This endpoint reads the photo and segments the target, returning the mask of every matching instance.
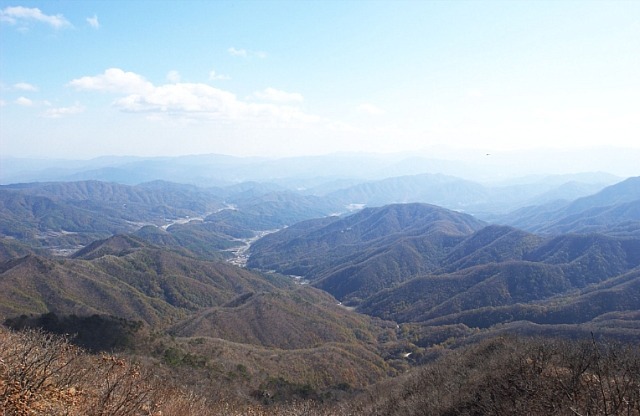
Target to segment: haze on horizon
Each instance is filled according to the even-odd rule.
[[[341,152],[419,153],[447,157],[453,154],[482,156],[531,153],[542,158],[557,149],[568,169],[584,170],[592,157],[595,169],[623,175],[634,174],[633,157],[640,152],[640,2],[561,1],[547,2],[480,1],[476,2],[385,1],[307,2],[279,1],[216,2],[202,1],[61,2],[0,0],[0,142],[2,156],[45,158],[85,159],[106,155],[158,156],[215,153],[244,156],[280,157]],[[571,159],[571,151],[584,156]]]

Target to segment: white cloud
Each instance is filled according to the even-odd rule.
[[[13,85],[13,87],[17,90],[25,91],[29,91],[33,92],[38,91],[37,87],[31,84],[23,82],[21,82]]]
[[[167,73],[166,78],[169,82],[176,83],[177,83],[181,81],[181,77],[179,72],[176,70],[172,70]]]
[[[248,52],[244,49],[237,49],[233,47],[229,47],[231,48],[228,48],[228,52],[233,56],[247,57],[248,56]]]
[[[228,52],[233,56],[241,57],[246,58],[252,56],[254,56],[263,59],[267,57],[267,53],[262,51],[251,51],[244,49],[238,49],[234,47],[230,47],[229,49],[228,47]]]
[[[295,102],[301,102],[304,100],[302,95],[298,93],[289,93],[284,91],[278,90],[274,88],[269,87],[264,90],[256,92],[252,96],[256,98],[262,100],[270,101],[278,103]]]
[[[118,68],[110,68],[100,75],[72,80],[68,85],[79,89],[105,92],[118,93],[124,95],[113,103],[115,107],[127,112],[145,113],[147,117],[166,116],[177,117],[184,120],[197,119],[231,121],[256,122],[269,125],[289,125],[319,121],[318,117],[307,114],[300,109],[282,102],[302,102],[301,94],[294,94],[267,88],[263,94],[271,99],[274,103],[252,103],[238,99],[235,94],[201,83],[182,83],[178,82],[155,86],[139,75],[132,72],[126,72]],[[58,113],[50,111],[52,115]]]
[[[134,93],[143,94],[154,89],[153,85],[141,76],[132,72],[126,72],[118,68],[109,68],[102,74],[95,76],[87,76],[70,81],[68,85],[80,90],[98,91],[130,94]]]
[[[228,76],[221,74],[217,74],[215,70],[211,70],[209,74],[209,80],[228,80],[232,78]]]
[[[64,116],[76,114],[80,113],[84,111],[84,107],[78,104],[68,107],[62,107],[47,109],[43,114],[44,117],[49,118],[60,118]]]
[[[282,104],[283,101],[302,101],[302,95],[273,90],[272,95],[279,95],[280,103],[253,103],[238,99],[235,94],[203,83],[171,83],[155,86],[139,75],[131,72],[125,72],[117,68],[111,68],[103,74],[93,77],[84,77],[71,81],[68,85],[80,89],[107,92],[118,92],[123,95],[114,102],[115,107],[125,112],[144,113],[149,120],[168,116],[183,120],[210,120],[230,122],[234,121],[256,123],[263,125],[286,127],[319,121],[318,117],[306,113],[294,106]]]
[[[30,107],[28,106],[33,106],[33,101],[25,97],[22,97],[22,96],[15,100],[15,103],[21,106]]]
[[[0,107],[3,107],[7,105],[6,101],[0,99]]]
[[[86,20],[92,28],[98,29],[100,28],[100,24],[97,15],[93,14],[95,15],[92,17],[87,17]]]
[[[116,105],[125,111],[140,112],[191,113],[201,113],[208,112],[232,116],[237,106],[235,95],[204,84],[181,83],[183,84],[169,84],[155,87],[146,94],[132,94],[116,101]]]
[[[386,112],[374,104],[368,103],[362,103],[355,109],[359,112],[364,114],[375,115],[381,115],[385,113]]]
[[[71,26],[70,22],[61,14],[53,15],[47,15],[37,8],[30,8],[19,6],[15,6],[13,7],[7,7],[0,11],[0,21],[6,22],[10,24],[17,24],[19,23],[24,24],[31,21],[41,22],[47,24],[56,29],[59,29],[64,27]]]

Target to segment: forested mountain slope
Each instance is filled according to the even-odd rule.
[[[465,236],[483,227],[484,223],[469,216],[426,204],[399,204],[376,208],[368,208],[344,218],[328,218],[301,223],[265,237],[252,246],[248,266],[267,270],[274,269],[282,273],[302,276],[340,299],[365,297],[394,283],[402,281],[413,275],[437,268],[442,257]]]
[[[293,290],[263,292],[248,292],[225,304],[201,310],[192,316],[172,326],[169,330],[171,334],[184,337],[205,336],[224,339],[235,342],[285,349],[307,348],[328,343],[341,343],[369,345],[373,350],[377,348],[377,338],[382,332],[383,325],[374,322],[370,317],[353,313],[338,304],[335,299],[323,291],[307,286],[300,286]]]
[[[355,305],[360,312],[399,322],[419,322],[431,325],[450,325],[462,323],[468,327],[489,328],[497,324],[520,320],[543,324],[571,324],[588,322],[610,312],[626,312],[640,309],[640,302],[635,295],[635,272],[640,266],[640,238],[592,234],[568,234],[544,237],[506,226],[488,225],[471,221],[465,215],[442,209],[418,204],[405,204],[365,210],[341,219],[326,219],[303,223],[265,237],[253,246],[249,264],[299,275],[345,302]],[[609,301],[613,293],[623,293],[608,287],[617,279],[623,279],[628,290],[618,304]],[[576,317],[586,304],[584,299],[591,299],[595,313],[584,313],[582,321]],[[378,235],[370,230],[383,230]]]
[[[607,187],[595,194],[577,199],[571,202],[567,201],[563,203],[528,207],[517,210],[507,215],[495,219],[500,222],[533,232],[547,234],[599,232],[614,235],[640,235],[640,177],[632,177],[623,181]]]
[[[149,324],[163,326],[200,308],[223,304],[245,292],[270,290],[292,284],[285,280],[274,278],[269,279],[225,263],[199,260],[152,246],[127,236],[116,236],[109,239],[94,243],[81,251],[73,258],[56,260],[34,255],[6,261],[0,265],[0,316],[5,318],[23,314],[50,312],[83,315],[98,313],[145,321]]]

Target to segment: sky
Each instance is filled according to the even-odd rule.
[[[48,1],[0,0],[0,148],[3,156],[82,159],[106,155],[160,156],[209,153],[277,157],[345,152],[419,152],[442,149],[488,153],[540,149],[640,149],[640,1],[231,1]]]

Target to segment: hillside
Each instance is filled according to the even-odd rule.
[[[0,238],[0,262],[1,262],[15,258],[23,257],[29,254],[34,254],[34,250],[30,247],[19,241],[13,238]]]
[[[614,235],[639,235],[640,225],[640,177],[632,177],[623,181],[607,187],[592,195],[579,198],[571,202],[566,201],[562,203],[522,208],[502,217],[495,218],[499,222],[517,227],[532,232],[548,234],[599,232]]]
[[[134,233],[152,243],[175,249],[187,249],[196,256],[208,259],[220,259],[226,256],[224,251],[245,244],[237,240],[253,237],[257,231],[277,229],[308,219],[325,216],[344,209],[335,203],[319,197],[290,191],[278,186],[267,184],[246,183],[220,188],[204,188],[161,181],[155,181],[132,186],[98,181],[80,181],[76,182],[33,183],[7,185],[0,187],[0,237],[16,238],[32,247],[49,249],[53,254],[66,255],[96,240],[124,233]],[[150,225],[163,229],[153,231]]]
[[[289,277],[259,274],[225,263],[200,260],[182,253],[152,246],[137,237],[119,235],[90,244],[68,259],[54,259],[33,255],[0,263],[0,320],[12,325],[64,322],[70,329],[85,327],[78,342],[89,342],[99,350],[107,345],[123,345],[151,358],[156,358],[175,368],[172,377],[189,370],[194,377],[212,378],[213,387],[231,391],[233,385],[247,397],[259,390],[276,401],[288,400],[292,397],[319,397],[332,391],[344,394],[345,389],[360,388],[394,374],[408,365],[392,356],[398,344],[395,324],[356,313],[343,307],[330,295],[312,287],[295,285]],[[138,333],[127,335],[127,340],[118,338],[87,325],[114,322],[118,326],[120,322],[130,323]]]
[[[544,241],[541,237],[510,227],[494,225],[489,225],[468,237],[455,246],[442,261],[442,271],[451,272],[482,264],[497,263],[513,260],[520,260],[525,258],[525,254],[538,247]]]
[[[568,341],[540,338],[494,337],[438,356],[425,365],[392,379],[386,378],[384,364],[362,351],[329,345],[308,350],[274,352],[227,342],[202,339],[197,343],[197,355],[189,355],[195,366],[168,361],[136,362],[134,357],[118,355],[91,355],[77,349],[63,339],[36,332],[12,333],[0,327],[0,360],[5,371],[0,371],[0,396],[5,410],[13,414],[54,415],[143,414],[153,410],[156,414],[200,416],[225,414],[230,416],[249,415],[264,416],[272,414],[318,416],[385,414],[390,415],[513,414],[547,415],[552,411],[559,414],[636,414],[640,407],[638,394],[639,374],[635,369],[639,358],[637,345],[620,345],[601,340]],[[273,374],[286,361],[286,377],[265,378],[264,374]],[[315,375],[305,374],[305,368],[323,369]],[[179,347],[184,344],[179,344],[168,357],[179,358]],[[237,357],[242,357],[246,364],[237,364]],[[54,371],[38,371],[43,365]],[[367,380],[366,386],[359,384],[358,380]],[[360,365],[352,365],[358,358]]]
[[[399,286],[382,291],[363,302],[357,309],[362,312],[401,322],[424,322],[430,325],[444,325],[463,323],[470,327],[487,328],[500,323],[522,320],[547,324],[568,324],[591,321],[601,314],[617,311],[633,311],[640,307],[633,286],[637,276],[636,270],[640,267],[640,238],[617,238],[599,235],[568,235],[544,239],[504,227],[491,226],[480,231],[459,244],[444,261],[439,272],[417,277]],[[630,290],[622,295],[622,290],[611,291],[621,280]],[[611,302],[613,292],[621,293],[619,302]]]
[[[640,409],[640,397],[636,391],[640,383],[640,373],[633,369],[640,357],[637,345],[622,346],[601,340],[564,341],[544,338],[516,338],[506,336],[485,340],[452,353],[426,365],[421,369],[395,382],[376,386],[358,402],[358,414],[411,415],[524,415],[575,414],[612,415],[637,414]]]
[[[351,204],[363,204],[367,206],[379,206],[392,204],[421,202],[446,207],[450,209],[464,209],[470,206],[475,206],[486,203],[488,198],[488,190],[480,184],[454,177],[434,174],[418,175],[395,177],[372,182],[368,182],[352,186],[345,189],[335,191],[325,196],[330,199],[338,201],[344,206]]]
[[[177,340],[161,359],[147,357],[141,362],[138,357],[124,354],[90,354],[77,348],[62,337],[32,331],[11,332],[0,326],[0,361],[3,365],[0,374],[0,397],[3,411],[13,415],[120,415],[143,414],[184,415],[231,415],[308,414],[312,407],[323,415],[330,414],[334,395],[342,397],[388,376],[390,371],[380,359],[365,350],[344,346],[328,345],[307,350],[277,351],[218,340],[199,339],[198,343],[188,342],[196,352],[182,355],[182,340]],[[328,405],[325,410],[321,404],[324,400]],[[311,406],[310,399],[318,403]]]
[[[322,195],[328,199],[345,206],[356,204],[371,206],[379,206],[398,203],[428,203],[449,209],[472,213],[490,221],[516,209],[532,205],[537,205],[562,200],[566,202],[598,192],[608,185],[615,183],[618,178],[603,174],[561,175],[518,181],[511,183],[484,184],[448,175],[423,173],[414,175],[396,176],[374,181],[368,181],[345,187]]]
[[[20,241],[37,247],[42,245],[70,247],[86,244],[106,234],[121,232],[131,227],[123,220],[105,215],[93,215],[90,211],[53,200],[47,197],[25,194],[15,190],[0,189],[0,232],[2,236],[19,239]]]
[[[308,348],[329,343],[340,343],[368,345],[372,350],[377,348],[377,337],[382,331],[383,323],[375,323],[365,315],[354,314],[338,304],[333,297],[322,291],[306,286],[301,286],[294,290],[253,293],[247,293],[223,305],[201,310],[185,320],[173,325],[168,331],[173,335],[183,337],[204,336],[223,339],[237,343],[259,345],[281,349],[293,349]]]
[[[622,289],[610,289],[612,284],[640,267],[640,238],[595,234],[570,234],[545,237],[506,226],[491,225],[487,226],[462,214],[422,204],[405,204],[366,209],[343,218],[336,217],[304,222],[265,237],[253,245],[249,265],[300,276],[366,314],[402,323],[417,323],[419,344],[441,338],[426,327],[448,327],[462,323],[465,329],[477,328],[495,331],[495,326],[520,321],[553,326],[587,324],[609,313],[626,313],[640,308],[632,281],[621,285],[629,290],[617,304],[610,301],[614,293],[621,293]],[[613,322],[600,321],[599,328],[612,328]],[[467,336],[466,330],[451,328],[449,332]],[[634,330],[629,328],[625,335],[630,337]],[[584,310],[590,302],[591,312]]]
[[[573,287],[560,267],[536,263],[511,261],[502,263],[477,266],[449,274],[427,276],[415,278],[399,286],[377,294],[366,301],[357,309],[362,312],[402,322],[413,321],[426,321],[456,314],[466,311],[473,311],[484,308],[495,308],[499,306],[539,301],[569,290]],[[470,327],[487,327],[491,325],[465,322]]]
[[[118,233],[132,232],[146,224],[164,225],[181,218],[195,217],[217,210],[223,206],[220,198],[202,190],[187,186],[158,182],[136,186],[132,186],[94,181],[61,183],[38,183],[7,185],[0,188],[0,235],[17,238],[33,247],[44,247],[56,250],[69,250]]]
[[[33,255],[4,262],[0,266],[0,285],[2,296],[0,303],[0,316],[5,318],[23,314],[54,312],[61,314],[88,315],[98,313],[145,321],[149,324],[160,327],[185,316],[189,312],[200,308],[223,304],[245,292],[272,290],[290,285],[286,280],[258,275],[225,263],[200,260],[154,247],[127,236],[116,236],[109,239],[94,243],[77,253],[74,258],[55,260]]]
[[[226,200],[245,215],[245,226],[254,230],[281,228],[307,219],[319,218],[344,209],[342,206],[329,198],[323,198],[312,195],[306,195],[290,190],[284,190],[256,193],[253,189],[249,192],[245,191],[229,196]],[[257,226],[252,225],[251,218],[257,222]],[[238,187],[229,187],[236,189]]]
[[[455,245],[465,236],[482,227],[483,223],[467,215],[424,204],[399,204],[376,208],[368,208],[343,218],[334,217],[302,223],[262,238],[252,246],[248,266],[268,270],[273,269],[285,274],[300,275],[342,300],[370,295],[394,282],[402,281],[415,274],[435,268],[447,249]]]
[[[73,206],[90,211],[102,211],[120,216],[131,221],[156,221],[168,218],[177,218],[209,212],[222,207],[220,198],[210,193],[195,187],[164,182],[154,182],[133,186],[97,181],[80,181],[73,182],[33,183],[9,185],[3,186],[3,189],[16,191],[22,194],[47,198],[60,202],[64,202]]]

